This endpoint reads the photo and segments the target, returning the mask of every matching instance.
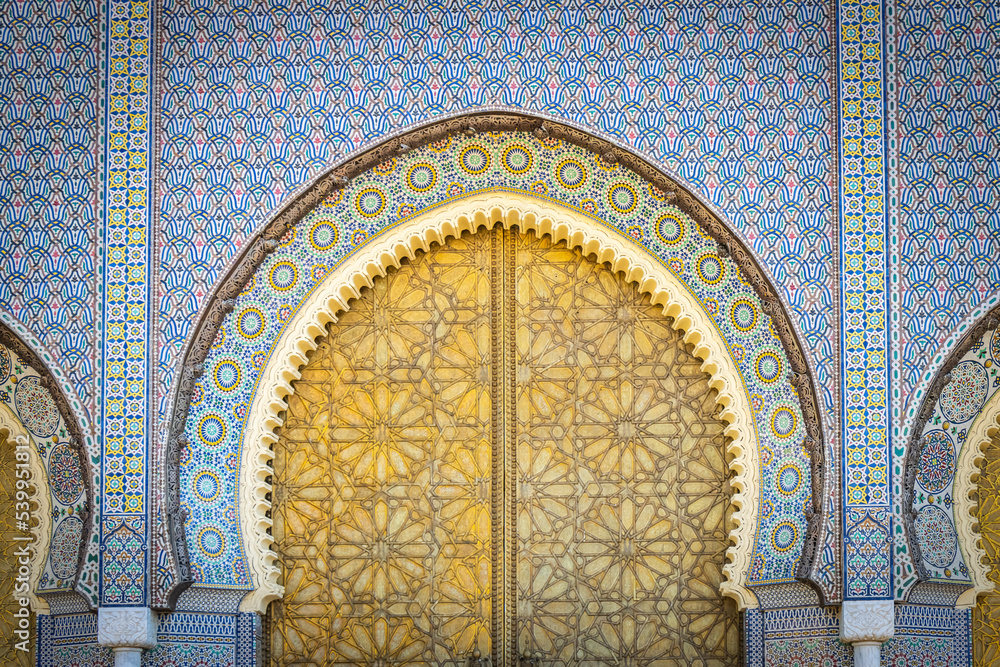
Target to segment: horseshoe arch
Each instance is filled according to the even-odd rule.
[[[166,508],[177,534],[186,511],[186,539],[172,545],[176,562],[190,546],[192,576],[199,586],[249,591],[240,609],[261,611],[280,594],[275,555],[270,550],[269,448],[295,378],[325,328],[372,280],[429,245],[495,223],[547,234],[610,264],[652,297],[685,335],[718,391],[729,436],[737,511],[723,590],[743,607],[756,606],[752,586],[798,580],[818,582],[816,548],[822,541],[830,494],[825,485],[822,436],[808,364],[779,298],[750,254],[716,217],[675,181],[639,157],[569,125],[508,112],[485,112],[452,118],[404,133],[356,156],[312,185],[253,240],[209,305],[187,349],[176,393],[170,442],[179,463],[176,471],[166,470],[167,483],[177,489],[177,505]],[[159,597],[175,597],[183,576]]]

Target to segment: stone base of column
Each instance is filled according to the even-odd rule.
[[[136,647],[117,647],[113,648],[114,656],[114,667],[141,667],[141,657],[143,649]]]
[[[853,644],[854,650],[854,667],[880,667],[880,642],[856,642]]]

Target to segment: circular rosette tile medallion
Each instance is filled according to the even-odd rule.
[[[725,273],[725,268],[720,258],[713,254],[707,254],[700,257],[697,261],[697,268],[698,276],[702,282],[713,286],[719,283],[723,280]]]
[[[36,437],[45,438],[54,434],[60,420],[57,408],[49,392],[41,385],[40,378],[34,376],[22,378],[16,385],[14,392],[14,406],[25,427]]]
[[[434,187],[437,182],[437,173],[435,167],[428,163],[418,163],[411,166],[407,173],[407,184],[410,189],[420,193],[428,191]]]
[[[617,183],[610,187],[607,197],[610,207],[615,211],[623,215],[632,213],[636,208],[638,201],[638,194],[634,187],[626,182]]]
[[[795,545],[798,538],[798,531],[795,525],[790,522],[781,522],[775,528],[773,532],[771,541],[774,549],[779,552],[784,552],[788,551]]]
[[[951,379],[947,384],[941,394],[940,405],[945,418],[954,423],[961,423],[969,420],[979,412],[985,401],[989,386],[989,376],[985,367],[979,362],[970,360],[959,363],[951,372]]]
[[[382,213],[386,205],[386,198],[384,193],[378,188],[367,188],[358,193],[355,199],[355,209],[363,218],[372,218],[376,217]]]
[[[222,554],[225,548],[225,539],[222,533],[217,529],[213,527],[207,527],[202,529],[198,536],[197,544],[201,552],[210,558],[217,558]]]
[[[685,233],[685,229],[684,224],[679,216],[672,213],[665,213],[657,220],[655,228],[657,237],[664,243],[668,245],[677,245],[683,241]]]
[[[794,495],[799,490],[802,480],[802,474],[798,467],[793,464],[785,464],[778,473],[778,487],[782,494],[789,496]]]
[[[955,449],[951,438],[946,432],[938,430],[926,433],[921,440],[921,452],[918,466],[917,479],[926,490],[932,493],[939,493],[947,487],[954,475],[956,462]]]
[[[555,174],[557,180],[562,187],[569,189],[575,189],[581,186],[586,179],[587,175],[586,169],[581,162],[573,159],[565,159],[556,167]]]
[[[797,420],[796,415],[792,410],[787,407],[780,407],[773,413],[771,421],[772,430],[773,434],[779,438],[787,438],[793,433],[797,425]]]
[[[459,164],[462,169],[468,173],[474,175],[482,174],[490,167],[490,155],[483,147],[473,145],[466,148],[462,151],[459,157]]]
[[[67,516],[57,526],[54,532],[50,549],[50,562],[54,575],[60,579],[68,579],[74,576],[77,568],[80,542],[82,534],[83,524],[77,516]]]
[[[946,568],[952,563],[957,552],[957,535],[948,514],[941,508],[934,506],[926,506],[919,511],[914,524],[914,528],[920,544],[923,559],[936,568]]]
[[[766,351],[758,355],[755,364],[755,369],[759,380],[768,384],[775,382],[780,378],[782,365],[778,355],[770,351]]]
[[[527,172],[531,169],[533,161],[531,153],[526,147],[519,145],[512,145],[504,150],[503,155],[503,163],[505,168],[512,173],[517,174],[523,174]]]
[[[52,492],[61,504],[70,505],[80,497],[84,490],[80,467],[79,459],[75,450],[65,443],[61,443],[52,450],[49,461],[49,481]]]
[[[320,221],[311,227],[309,238],[311,245],[317,250],[322,251],[326,251],[335,246],[339,239],[339,231],[336,225],[328,221]]]
[[[747,299],[737,299],[732,304],[730,308],[730,320],[733,326],[739,331],[744,333],[752,331],[756,326],[758,319],[758,312],[754,303]]]

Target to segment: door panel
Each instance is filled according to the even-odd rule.
[[[298,380],[275,453],[274,537],[281,557],[286,593],[270,624],[274,664],[369,665],[376,656],[394,665],[458,665],[472,645],[491,650],[492,474],[491,322],[489,273],[493,241],[489,234],[453,241],[380,280],[331,329]]]
[[[298,380],[275,453],[274,532],[287,594],[267,620],[275,665],[464,665],[473,647],[494,658],[496,664],[514,665],[519,651],[541,652],[544,665],[736,665],[739,652],[738,613],[719,594],[730,516],[723,430],[705,374],[656,306],[619,276],[558,243],[496,228],[448,242],[378,281],[331,328]]]
[[[730,512],[723,430],[705,374],[656,306],[617,275],[546,239],[528,235],[517,235],[517,405],[518,649],[542,653],[545,666],[630,664],[687,665],[699,657],[705,665],[734,665],[739,651],[738,617],[719,597]]]

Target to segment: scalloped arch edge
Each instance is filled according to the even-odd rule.
[[[249,409],[241,443],[238,508],[243,547],[254,587],[240,603],[240,610],[264,612],[269,602],[282,597],[277,556],[272,547],[268,476],[282,414],[309,355],[339,313],[349,310],[351,300],[360,297],[360,290],[416,254],[464,233],[499,223],[550,236],[621,272],[660,306],[693,349],[717,394],[716,403],[722,407],[721,418],[726,422],[727,452],[733,478],[733,524],[721,592],[736,601],[741,609],[756,607],[758,601],[747,585],[757,517],[753,510],[758,506],[761,492],[757,435],[746,389],[722,336],[706,312],[679,279],[644,250],[578,212],[529,195],[485,193],[439,207],[380,234],[333,269],[301,305],[272,348]]]
[[[984,406],[970,428],[957,462],[954,485],[954,518],[962,555],[969,569],[972,586],[961,595],[956,603],[957,608],[975,606],[978,595],[995,590],[995,585],[989,578],[989,566],[985,561],[987,554],[981,543],[981,532],[977,530],[978,522],[976,515],[978,508],[978,481],[984,456],[984,451],[996,434],[1000,432],[1000,392],[996,392]]]

